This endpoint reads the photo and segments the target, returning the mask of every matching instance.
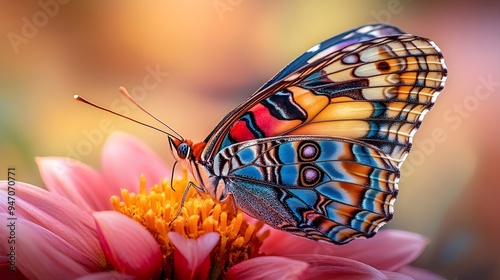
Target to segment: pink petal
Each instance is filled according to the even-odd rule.
[[[77,206],[66,199],[54,193],[49,192],[43,189],[21,182],[16,182],[15,189],[15,217],[27,220],[44,228],[60,238],[89,258],[97,265],[103,267],[105,266],[105,259],[97,237],[94,220],[89,212],[79,209]],[[8,201],[9,197],[8,191],[12,191],[9,187],[6,181],[0,181],[0,208],[3,213],[10,213]]]
[[[17,269],[14,271],[9,270],[8,267],[9,269],[8,265],[0,265],[0,275],[5,278],[1,278],[7,280],[13,279],[11,280],[29,280],[18,270],[20,269]]]
[[[90,274],[77,278],[77,280],[131,280],[136,278],[134,276],[122,274],[116,271],[105,271],[107,272],[102,272]]]
[[[310,266],[307,272],[308,279],[388,279],[382,272],[370,266],[357,261],[340,257],[331,256],[314,254],[299,254],[297,255],[290,255],[289,257],[300,261],[307,262]]]
[[[303,238],[296,236],[286,232],[269,227],[270,235],[265,240],[260,249],[261,252],[272,255],[284,256],[292,254],[311,253],[315,253],[317,247],[326,246],[330,245],[326,243],[320,243],[316,241]]]
[[[340,247],[335,250],[335,255],[342,256],[360,261],[382,270],[392,271],[396,271],[415,260],[423,251],[428,242],[426,238],[416,233],[398,230],[382,230],[375,237],[365,240],[355,240],[350,243]],[[382,254],[379,252],[385,252]]]
[[[438,275],[428,270],[420,268],[410,266],[406,266],[401,269],[397,272],[407,275],[411,276],[413,279],[418,280],[444,280],[445,278]]]
[[[299,237],[277,230],[272,229],[269,237],[261,247],[261,251],[269,254],[285,256],[292,254],[318,254],[344,257],[362,262],[381,270],[396,271],[414,260],[421,254],[427,243],[426,239],[418,234],[404,231],[392,230],[385,230],[381,231],[371,239],[361,239],[355,240],[347,244],[340,246],[323,242],[319,242]]]
[[[4,226],[0,227],[0,236],[13,236],[16,244],[2,244],[1,249],[1,254],[15,253],[15,264],[17,269],[25,276],[29,279],[73,279],[86,274],[102,270],[105,266],[96,262],[94,258],[79,250],[52,232],[40,226],[21,218],[16,219],[12,228]],[[0,213],[0,219],[6,222],[9,215],[5,213]],[[11,246],[14,246],[13,251]],[[9,248],[7,252],[5,250]]]
[[[95,211],[112,210],[112,206],[108,199],[115,194],[120,194],[119,188],[107,184],[104,177],[90,167],[80,162],[69,158],[51,157],[40,157],[36,158],[41,174],[43,180],[48,190],[59,194],[71,200],[81,208],[90,211]]]
[[[409,276],[405,274],[396,272],[388,271],[380,271],[385,275],[386,279],[397,280],[416,280],[410,276]]]
[[[310,277],[308,270],[309,265],[304,261],[275,256],[265,256],[250,259],[235,265],[229,269],[225,276],[227,280],[234,279],[270,280],[291,279],[306,279],[306,274],[310,280],[315,278]]]
[[[93,212],[96,223],[100,242],[106,256],[109,261],[118,272],[129,275],[133,275],[140,279],[154,279],[159,276],[163,263],[163,256],[158,244],[152,235],[148,230],[132,219],[120,213],[111,211]]]
[[[153,151],[137,138],[121,132],[114,132],[109,137],[105,143],[102,151],[101,160],[101,164],[104,174],[110,183],[119,188],[126,188],[132,192],[139,192],[139,179],[141,174],[145,175],[149,186],[160,182],[165,178],[170,178],[170,172],[165,163]]]
[[[212,232],[207,233],[196,239],[189,239],[185,238],[180,234],[176,232],[169,232],[168,236],[175,247],[174,256],[174,265],[176,278],[181,279],[207,279],[210,266],[210,254],[213,249],[218,243],[220,239],[220,235],[218,233]]]

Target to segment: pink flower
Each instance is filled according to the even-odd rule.
[[[170,172],[158,156],[136,138],[122,133],[116,133],[110,136],[103,149],[101,173],[80,162],[65,158],[49,157],[36,159],[48,191],[20,182],[16,187],[16,261],[17,274],[30,279],[70,278],[89,279],[157,279],[161,278],[194,279],[221,278],[225,275],[227,279],[325,279],[335,278],[364,279],[412,279],[440,279],[432,273],[408,266],[421,252],[427,243],[421,235],[401,231],[387,230],[368,240],[356,240],[342,247],[301,238],[263,226],[261,222],[247,222],[242,214],[235,211],[231,203],[220,203],[193,190],[188,192],[180,215],[173,221],[188,182],[187,175],[174,181],[177,192],[171,191],[169,184]],[[0,218],[5,220],[9,217],[8,184],[4,180],[0,185]],[[0,257],[0,272],[8,274],[9,258]],[[0,245],[1,256],[8,256],[9,249],[4,239]],[[8,228],[0,226],[0,233],[3,237],[11,234]],[[148,192],[146,183],[141,174],[151,183]],[[113,209],[125,214],[109,211]]]

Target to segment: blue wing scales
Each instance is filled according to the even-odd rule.
[[[273,137],[235,144],[224,149],[214,158],[214,173],[224,181],[227,192],[232,194],[237,207],[254,217],[276,228],[294,233],[299,236],[343,244],[357,237],[371,237],[384,224],[392,218],[394,201],[397,195],[397,186],[399,172],[390,159],[375,147],[359,141],[327,137]]]

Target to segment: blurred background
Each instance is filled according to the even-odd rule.
[[[221,119],[293,59],[317,43],[334,35],[363,24],[379,22],[391,23],[408,32],[430,38],[442,48],[449,71],[446,87],[416,136],[412,152],[403,167],[395,218],[386,228],[396,228],[421,233],[429,238],[430,245],[416,263],[450,279],[500,279],[500,203],[500,187],[496,176],[500,165],[499,132],[498,128],[500,99],[500,34],[499,1],[482,1],[480,5],[467,1],[423,1],[399,0],[377,1],[265,1],[233,0],[185,1],[97,1],[42,0],[38,1],[1,1],[0,24],[0,170],[6,174],[7,167],[16,167],[17,180],[43,186],[34,160],[35,156],[69,156],[98,168],[100,151],[106,138],[112,131],[119,130],[135,135],[147,143],[171,166],[172,162],[165,135],[74,101],[73,94],[79,94],[97,103],[151,124],[157,124],[120,96],[117,89],[125,85],[141,104],[188,138],[198,141],[203,139]]]

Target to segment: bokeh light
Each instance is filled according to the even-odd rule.
[[[70,156],[98,168],[100,148],[111,131],[121,130],[138,136],[159,153],[169,165],[173,163],[165,135],[74,101],[73,94],[79,94],[97,103],[142,121],[156,125],[154,121],[118,94],[118,86],[125,86],[144,106],[187,138],[202,140],[231,109],[238,105],[289,62],[313,45],[331,36],[366,23],[383,22],[393,24],[408,32],[435,40],[443,52],[449,73],[445,89],[414,139],[413,150],[403,168],[395,218],[387,227],[417,232],[429,237],[430,245],[417,264],[451,279],[500,279],[500,217],[500,185],[495,178],[500,159],[498,120],[500,103],[499,2],[389,0],[385,1],[267,1],[232,0],[188,1],[97,1],[42,0],[38,1],[3,1],[0,14],[0,165],[1,179],[5,179],[8,166],[17,168],[17,180],[43,186],[34,160],[35,156]]]

